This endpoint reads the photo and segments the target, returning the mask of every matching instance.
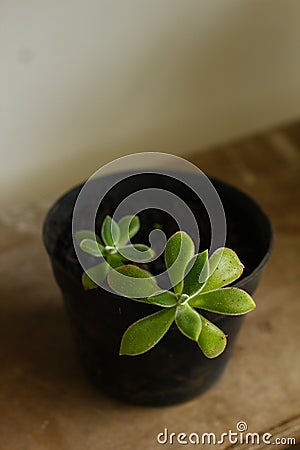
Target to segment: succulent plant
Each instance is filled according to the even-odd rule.
[[[154,256],[150,248],[141,244],[130,245],[129,241],[139,230],[140,224],[137,216],[127,216],[117,223],[107,215],[103,223],[101,234],[104,245],[94,233],[83,231],[78,232],[77,237],[83,250],[95,256],[104,257],[105,261],[84,273],[82,281],[86,290],[97,286],[89,277],[93,271],[99,273],[102,269],[102,277],[107,277],[108,284],[114,292],[138,302],[142,302],[162,307],[158,311],[135,322],[124,333],[120,347],[120,355],[140,355],[152,349],[163,337],[174,322],[181,333],[188,338],[196,342],[206,357],[215,358],[225,350],[227,337],[223,331],[202,315],[202,310],[225,315],[240,315],[250,312],[256,306],[252,298],[247,292],[235,287],[225,287],[240,278],[244,267],[234,251],[224,247],[217,249],[209,258],[207,250],[196,254],[193,240],[185,231],[177,231],[167,242],[164,254],[165,264],[173,290],[163,290],[158,286],[156,278],[149,272],[140,267],[136,263],[147,261]],[[136,259],[138,253],[143,254],[144,258]],[[134,264],[123,264],[133,259]]]
[[[147,246],[143,244],[131,244],[130,241],[138,232],[140,228],[140,222],[138,216],[124,216],[118,223],[110,216],[106,216],[102,224],[101,231],[101,236],[102,240],[93,232],[89,230],[81,230],[75,233],[76,240],[82,250],[95,257],[101,258],[101,262],[84,272],[82,276],[82,284],[85,290],[95,289],[99,285],[92,280],[96,277],[99,282],[104,281],[108,273],[111,268],[116,268],[123,265],[126,261],[134,259],[135,261],[144,262],[149,261],[154,255],[153,251]]]

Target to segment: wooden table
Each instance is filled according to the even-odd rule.
[[[136,407],[119,403],[96,391],[86,380],[77,362],[66,317],[60,295],[53,279],[47,256],[41,242],[41,223],[49,203],[14,207],[0,215],[1,246],[0,363],[0,448],[7,450],[111,450],[171,448],[178,449],[184,447],[177,443],[162,446],[157,443],[156,435],[167,427],[170,433],[212,432],[219,434],[230,429],[235,430],[237,422],[244,421],[248,424],[248,432],[268,432],[279,437],[295,437],[300,443],[300,294],[300,123],[286,127],[193,155],[189,159],[200,167],[207,174],[221,178],[246,191],[262,205],[271,218],[275,232],[275,247],[260,286],[255,295],[258,308],[246,318],[231,361],[221,381],[202,397],[182,405],[157,409]],[[228,441],[218,448],[230,448]],[[287,448],[286,443],[275,448]],[[271,447],[260,444],[259,449]],[[184,448],[197,448],[194,444]]]

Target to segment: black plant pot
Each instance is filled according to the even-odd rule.
[[[62,291],[79,356],[88,373],[102,390],[118,398],[131,403],[146,405],[169,405],[189,400],[207,390],[221,375],[229,358],[243,318],[226,316],[204,312],[203,314],[219,326],[228,336],[228,344],[224,353],[215,359],[207,359],[196,344],[182,335],[174,324],[161,341],[151,351],[139,356],[119,356],[119,348],[122,335],[129,325],[141,318],[158,310],[156,306],[132,301],[108,292],[100,287],[92,291],[84,291],[81,285],[82,269],[77,259],[72,240],[72,216],[75,203],[82,185],[71,190],[60,198],[51,209],[46,217],[43,232],[45,246],[49,254],[56,279]],[[245,266],[244,275],[235,285],[252,294],[256,288],[271,250],[272,242],[272,230],[270,222],[259,206],[248,196],[229,185],[215,179],[211,179],[222,201],[226,216],[227,226],[227,236],[226,245],[236,251]],[[132,176],[114,186],[104,198],[98,211],[97,223],[101,224],[103,218],[108,214],[112,214],[120,202],[134,192],[147,187],[155,187],[168,190],[176,194],[190,207],[197,221],[201,235],[200,251],[210,247],[210,222],[202,203],[189,188],[171,176],[148,174]],[[168,238],[177,230],[175,221],[162,211],[153,209],[140,212],[142,229],[136,238],[138,242],[147,242],[147,238],[155,223],[161,223]],[[114,177],[98,178],[96,192],[100,192]],[[197,175],[191,174],[192,180],[197,182]],[[159,265],[151,268],[154,272],[159,269]]]

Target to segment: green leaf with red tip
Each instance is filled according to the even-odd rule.
[[[83,273],[82,278],[82,284],[85,290],[88,290],[97,288],[99,283],[100,285],[105,279],[110,268],[106,261],[105,261],[95,266],[94,266]],[[97,280],[98,284],[96,283]]]

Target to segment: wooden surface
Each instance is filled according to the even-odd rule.
[[[300,213],[300,124],[288,127],[191,156],[190,160],[196,163],[207,174],[219,177],[246,191],[260,203],[271,217],[275,232],[275,247],[260,286],[255,296],[258,307],[244,322],[233,356],[221,381],[202,397],[182,405],[162,408],[142,408],[121,404],[96,391],[86,380],[77,362],[72,343],[69,327],[59,292],[54,282],[47,257],[41,242],[41,224],[49,203],[16,207],[2,213],[0,219],[1,240],[0,369],[0,448],[7,450],[113,450],[171,448],[198,448],[194,445],[158,445],[156,435],[166,427],[171,432],[214,432],[218,434],[231,429],[235,432],[237,422],[246,420],[249,432],[269,432],[278,437],[296,437],[300,443],[300,360],[299,356],[300,322]],[[218,448],[231,447],[228,442]],[[288,445],[276,445],[277,449]]]

